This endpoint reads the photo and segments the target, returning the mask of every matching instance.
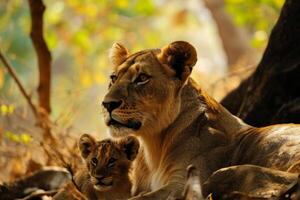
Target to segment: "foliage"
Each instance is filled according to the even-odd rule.
[[[0,115],[4,116],[7,115],[13,114],[15,108],[14,105],[7,105],[3,104],[1,105],[0,106]]]
[[[246,27],[250,31],[252,35],[252,43],[256,48],[260,48],[265,47],[268,37],[269,32],[270,33],[271,29],[275,23],[276,19],[277,19],[281,8],[285,0],[250,0],[246,2],[242,0],[225,0],[226,4],[226,8],[229,13],[233,16],[235,21],[238,25]]]
[[[32,138],[28,133],[15,134],[15,133],[8,131],[7,131],[4,133],[5,137],[14,142],[18,143],[27,144],[31,142]]]

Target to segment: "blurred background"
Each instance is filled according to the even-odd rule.
[[[53,132],[59,138],[73,147],[77,138],[83,133],[90,133],[99,138],[107,137],[106,130],[101,114],[100,105],[102,98],[106,91],[111,67],[107,57],[109,49],[114,42],[119,42],[123,44],[132,52],[149,48],[160,48],[175,40],[185,40],[197,47],[198,61],[192,75],[215,99],[220,100],[242,80],[254,70],[265,48],[269,34],[279,15],[280,10],[285,0],[215,0],[62,0],[43,0],[46,7],[44,19],[44,36],[52,55],[51,111],[50,118],[54,125]],[[4,171],[0,175],[0,183],[14,179],[42,165],[48,164],[41,147],[42,137],[30,109],[10,75],[0,62],[0,169]],[[0,49],[15,69],[24,87],[31,97],[33,102],[37,103],[38,70],[36,54],[29,36],[31,24],[29,5],[27,1],[19,0],[1,0],[0,5]]]

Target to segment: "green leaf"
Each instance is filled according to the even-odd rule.
[[[15,142],[19,143],[20,141],[20,140],[19,136],[9,131],[7,131],[4,133],[5,137],[6,137],[10,140],[14,142]]]
[[[10,131],[6,131],[4,134],[5,137],[14,142],[18,143],[22,143],[26,145],[30,143],[32,140],[31,134],[30,136],[28,133],[23,133],[19,135],[14,133]]]
[[[27,144],[31,142],[32,140],[31,134],[30,136],[28,133],[22,133],[20,136],[20,141],[25,144]]]

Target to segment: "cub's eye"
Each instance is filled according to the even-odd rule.
[[[111,82],[112,84],[116,82],[117,78],[117,76],[113,74],[113,75],[110,76]]]
[[[150,78],[150,76],[144,73],[141,73],[135,80],[134,82],[138,85],[147,84],[145,83],[149,82]]]
[[[96,166],[98,162],[98,159],[96,158],[92,158],[91,160],[91,164],[94,166]]]
[[[113,167],[114,166],[117,159],[113,158],[110,158],[107,165],[109,167]]]

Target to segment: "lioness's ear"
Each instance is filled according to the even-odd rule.
[[[125,47],[118,43],[114,43],[109,52],[109,57],[110,61],[113,65],[114,67],[118,66],[124,62],[129,54],[128,50]]]
[[[92,152],[96,145],[96,143],[95,139],[91,136],[87,134],[83,134],[80,138],[78,144],[81,154],[81,155],[83,158],[87,158],[91,152]]]
[[[190,74],[192,70],[192,67],[196,64],[197,60],[197,54],[195,49],[192,45],[187,42],[183,41],[176,41],[172,43],[163,48],[161,52],[158,56],[158,58],[162,63],[167,65],[171,67],[176,72],[176,76],[180,79],[184,81],[185,81]]]
[[[136,138],[132,136],[128,136],[120,141],[121,148],[126,155],[128,160],[129,160],[133,161],[136,157],[138,153],[139,149],[139,142]]]

